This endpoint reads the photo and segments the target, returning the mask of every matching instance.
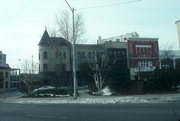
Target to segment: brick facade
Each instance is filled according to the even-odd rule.
[[[159,51],[158,42],[158,38],[128,38],[127,42],[128,42],[129,61],[129,68],[130,66],[132,80],[135,80],[135,76],[139,75],[139,73],[145,73],[150,72],[159,67]],[[137,78],[140,79],[140,77]]]

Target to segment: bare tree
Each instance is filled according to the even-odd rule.
[[[171,44],[166,43],[163,47],[160,52],[160,58],[163,59],[167,59],[168,58],[169,59],[173,57],[174,57],[173,49],[173,45]]]
[[[100,90],[105,87],[106,82],[109,78],[110,71],[112,71],[115,65],[118,66],[116,65],[118,62],[118,57],[115,53],[112,57],[111,55],[111,60],[106,57],[105,54],[104,54],[100,56],[97,53],[97,51],[94,57],[94,66],[93,71],[94,69],[93,73],[94,71],[93,75],[96,86],[98,90]]]
[[[21,80],[22,85],[26,86],[25,87],[23,91],[28,95],[26,96],[31,96],[34,84],[33,86],[33,82],[35,81],[35,76],[33,75],[37,74],[38,70],[38,66],[37,63],[33,62],[33,60],[26,60],[22,62],[21,65],[21,75],[22,73],[21,78],[22,82]]]
[[[59,35],[66,39],[67,40],[72,43],[73,39],[73,34],[72,19],[68,10],[63,11],[60,15],[56,15],[56,34],[54,30],[53,33],[55,35]],[[74,26],[75,30],[73,31],[75,31],[74,35],[75,43],[77,43],[84,42],[85,40],[84,36],[85,34],[85,27],[83,18],[82,14],[78,13],[75,12],[75,17]]]
[[[31,60],[23,60],[25,61],[20,60],[21,62],[21,66],[20,64],[21,68],[20,66],[21,72],[22,73],[30,74],[34,74],[38,73],[38,63],[34,62]]]
[[[124,57],[124,55],[119,55],[118,52],[120,51],[114,52],[113,51],[113,54],[111,50],[107,53],[111,52],[111,53],[109,56],[105,53],[103,55],[102,51],[99,51],[99,53],[96,49],[96,52],[95,50],[90,58],[94,60],[89,63],[85,64],[85,66],[81,68],[82,74],[84,76],[89,77],[91,77],[86,79],[89,81],[89,89],[93,89],[95,90],[90,90],[90,92],[93,91],[100,90],[105,87],[108,83],[108,85],[113,84],[114,88],[117,88],[123,90],[125,86],[129,80],[129,71],[127,68],[126,63],[122,64],[121,61],[126,61],[121,59],[121,57]],[[94,85],[95,88],[90,88],[93,87],[91,84]],[[92,57],[94,58],[91,58]]]
[[[54,29],[50,27],[48,27],[49,29],[49,33],[51,37],[57,37],[58,36],[57,33],[56,29]]]
[[[107,62],[106,64],[105,59],[98,59],[96,55],[95,56],[94,58],[95,62],[93,66],[92,65],[92,70],[95,70],[93,72],[93,76],[97,89],[100,90],[102,89],[105,82],[104,74],[104,70],[107,66]]]
[[[162,68],[166,68],[173,67],[173,62],[174,64],[173,59],[175,56],[174,52],[173,51],[173,45],[171,44],[167,44],[166,42],[165,47],[164,45],[161,51],[160,49],[160,56],[159,54],[160,60],[160,70]]]
[[[105,60],[105,56],[102,55],[101,57],[97,55],[97,51],[95,51],[92,56],[93,60],[93,62],[89,64],[85,64],[85,67],[82,67],[82,71],[87,74],[87,76],[91,77],[93,79],[95,86],[97,90],[101,90],[105,85],[106,78],[106,74],[109,67],[107,60],[106,58]],[[97,91],[95,90],[89,90],[92,91]],[[84,70],[88,69],[87,70],[87,71]],[[91,87],[90,85],[89,87]],[[90,72],[87,72],[88,71]]]

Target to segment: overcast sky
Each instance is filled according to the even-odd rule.
[[[174,22],[180,19],[180,0],[144,0],[137,2],[125,4],[117,4],[136,0],[68,0],[71,6],[75,8],[78,12],[82,13],[85,22],[87,43],[96,43],[98,36],[102,36],[102,38],[117,36],[123,34],[132,32],[136,32],[142,37],[146,37],[159,38],[159,43],[161,49],[166,43],[173,44],[173,49],[178,49],[178,42],[177,31],[176,26]],[[1,0],[0,9],[0,49],[3,53],[7,54],[7,61],[11,66],[18,67],[22,61],[25,60],[31,60],[31,56],[33,55],[35,61],[38,63],[38,43],[44,31],[46,26],[49,28],[55,26],[55,15],[61,12],[66,9],[69,10],[68,6],[64,0]],[[81,8],[86,8],[90,7],[106,5],[110,5],[111,4],[116,4],[118,5],[114,6],[90,9],[78,9]],[[20,63],[19,59],[22,60]]]

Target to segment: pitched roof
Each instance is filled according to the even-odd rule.
[[[39,43],[39,45],[42,44],[59,44],[63,45],[72,44],[70,42],[61,37],[50,37],[47,31],[48,30],[45,30],[43,35]]]
[[[10,66],[7,64],[3,64],[1,62],[0,66],[0,69],[10,69]]]
[[[48,34],[47,30],[45,30],[43,35],[39,43],[40,44],[46,44],[48,42],[49,38],[49,34]]]
[[[179,21],[180,23],[180,20],[178,20],[174,23],[177,24]]]
[[[59,44],[63,45],[70,44],[70,42],[61,37],[50,37],[50,39],[49,43]]]

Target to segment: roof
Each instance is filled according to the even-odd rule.
[[[180,23],[180,20],[178,20],[174,23],[177,24],[179,21]]]
[[[40,44],[44,44],[48,42],[49,38],[50,38],[48,33],[47,30],[45,30],[41,39],[39,43]]]
[[[78,50],[82,49],[87,51],[88,49],[88,51],[91,50],[102,49],[103,48],[103,44],[75,44],[76,51],[77,50]]]
[[[76,47],[97,47],[102,46],[102,44],[75,44]]]
[[[50,37],[47,31],[48,30],[45,30],[42,37],[41,38],[41,39],[38,45],[43,44],[59,44],[63,45],[70,44],[70,42],[61,37]]]
[[[159,38],[151,38],[139,37],[136,38],[134,37],[130,38],[127,38],[127,40],[136,41],[158,41]]]
[[[3,64],[1,62],[0,66],[0,69],[10,69],[10,66],[7,64]]]
[[[63,45],[66,44],[72,44],[70,42],[61,37],[50,37],[50,39],[49,43],[54,43]]]

